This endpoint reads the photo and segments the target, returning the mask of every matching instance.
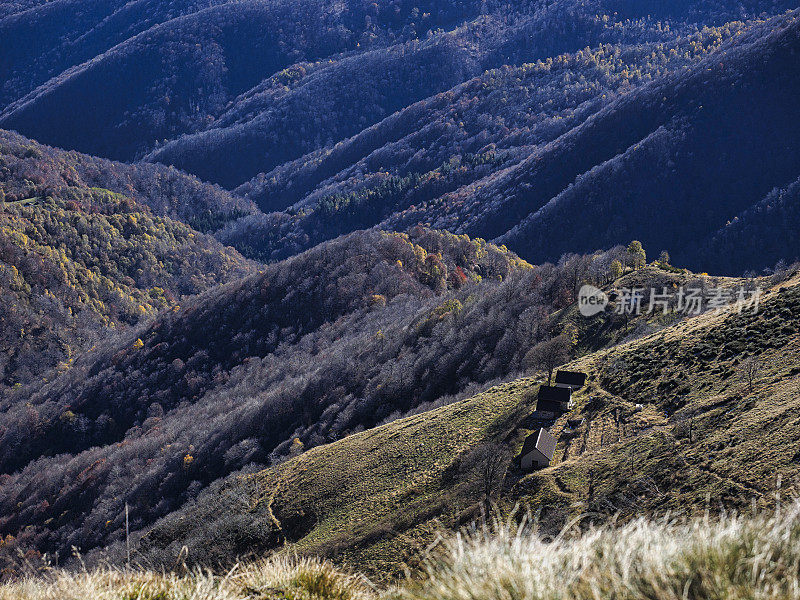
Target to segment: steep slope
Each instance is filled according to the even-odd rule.
[[[475,41],[464,35],[440,35],[427,42],[410,42],[406,44],[345,57],[338,61],[294,66],[279,73],[246,94],[211,127],[199,133],[177,139],[147,156],[147,160],[176,165],[205,179],[233,188],[261,173],[339,140],[346,139],[410,104],[451,88],[481,71],[480,63],[468,46]]]
[[[700,252],[718,257],[718,264],[729,271],[742,267],[757,270],[764,264],[776,264],[780,261],[793,260],[800,256],[800,249],[796,245],[794,233],[797,229],[800,205],[800,177],[785,187],[773,189],[764,199],[729,221],[706,242],[708,246]],[[758,256],[754,256],[752,248],[758,248]]]
[[[575,517],[587,524],[616,516],[621,521],[644,514],[701,514],[712,505],[728,509],[771,505],[781,484],[797,476],[798,402],[797,336],[800,287],[796,278],[765,293],[757,315],[749,308],[705,313],[620,345],[584,356],[568,366],[589,373],[589,385],[575,396],[577,407],[553,423],[551,430],[559,439],[553,466],[527,475],[512,460],[529,431],[548,422],[532,416],[538,384],[532,377],[497,386],[473,398],[382,426],[312,450],[260,473],[233,476],[148,532],[139,543],[143,559],[168,564],[186,543],[198,562],[228,561],[231,555],[275,549],[329,556],[383,576],[417,564],[419,553],[445,529],[463,524],[478,516],[483,489],[468,467],[476,449],[490,444],[493,453],[507,452],[505,482],[496,504],[503,515],[512,513],[517,502],[538,516],[540,530],[551,535]],[[752,357],[759,365],[751,384],[743,374],[743,364]],[[609,314],[592,318],[598,326],[610,318]],[[735,287],[746,282],[723,280],[717,283]],[[218,540],[211,548],[206,539]],[[770,286],[769,281],[750,282]]]
[[[380,131],[367,133],[367,129],[393,113],[447,89],[459,93],[458,84],[469,81],[488,69],[552,59],[562,54],[612,44],[620,53],[654,44],[649,54],[664,51],[659,44],[676,44],[676,36],[696,34],[696,17],[686,6],[667,11],[620,2],[579,3],[562,1],[483,9],[482,17],[470,21],[470,11],[463,12],[464,23],[452,32],[437,33],[422,41],[354,54],[330,62],[294,65],[240,97],[208,130],[175,141],[151,154],[150,158],[176,166],[227,186],[234,186],[260,173],[268,173],[273,169],[324,146],[327,152],[337,143],[363,131],[379,147],[398,139],[382,136]],[[499,143],[508,134],[491,130],[491,117],[499,121],[500,113],[528,111],[525,96],[519,93],[502,101],[506,106],[479,107],[473,101],[460,111],[469,119],[480,119],[484,143]],[[710,25],[749,14],[745,11],[721,11],[706,7],[699,22]],[[411,124],[404,136],[433,127],[441,128],[442,115],[434,114]],[[444,160],[460,154],[455,147],[464,135],[463,125],[447,132],[450,153]],[[662,28],[658,19],[673,18],[670,29]],[[221,164],[212,156],[237,156]],[[437,147],[429,142],[416,150],[423,151]],[[677,63],[685,59],[682,52],[671,57]],[[584,74],[575,68],[573,75],[578,79]],[[394,152],[382,153],[387,159]],[[576,110],[580,102],[569,105]]]
[[[342,143],[281,166],[237,189],[270,211],[295,202],[288,210],[234,222],[220,234],[227,242],[250,248],[262,259],[280,258],[351,229],[376,225],[402,230],[421,222],[449,230],[495,239],[534,261],[554,260],[564,252],[610,246],[640,236],[649,248],[668,248],[681,264],[728,273],[769,266],[782,256],[779,251],[753,261],[733,251],[727,259],[710,248],[711,240],[725,224],[763,199],[771,189],[784,187],[797,177],[796,90],[797,13],[763,22],[729,24],[662,43],[599,47],[514,69],[494,70],[449,92],[415,104]],[[791,258],[800,251],[789,241],[782,257]],[[764,164],[758,160],[765,152],[774,158]],[[728,247],[744,245],[743,241],[731,240]]]
[[[553,140],[610,102],[613,98],[663,74],[691,64],[749,25],[734,23],[680,35],[663,33],[651,22],[624,23],[556,5],[519,25],[513,38],[519,44],[530,44],[531,62],[518,67],[491,70],[448,91],[415,104],[353,137],[258,176],[237,190],[253,199],[265,210],[281,208],[276,202],[295,203],[307,195],[346,193],[370,183],[369,178],[383,171],[402,176],[425,173],[463,156],[485,152],[488,147],[502,149],[503,167],[520,161],[530,153],[530,147]],[[619,30],[626,28],[631,41],[619,42]]]
[[[73,189],[68,192],[16,202],[6,202],[0,216],[0,286],[2,290],[0,368],[0,384],[18,385],[44,376],[50,367],[67,368],[77,353],[116,327],[135,324],[170,306],[175,306],[181,298],[254,271],[256,267],[232,249],[223,247],[215,239],[196,232],[184,224],[154,215],[129,199],[98,188],[79,190]]]
[[[222,12],[232,18],[244,8],[229,0],[173,0],[169,2],[150,0],[82,0],[17,0],[4,3],[0,10],[0,47],[7,58],[0,67],[2,86],[0,106],[21,98],[34,89],[73,67],[77,67],[153,28],[172,29],[172,41],[185,36],[188,42],[197,41],[197,32],[185,31],[183,24],[186,16],[212,23]],[[279,16],[273,23],[286,31],[281,40],[288,58],[294,61],[302,57],[311,37],[324,38],[327,34],[329,42],[334,42],[337,36],[347,38],[347,48],[355,48],[359,44],[385,44],[398,36],[423,35],[430,27],[445,26],[452,22],[475,14],[477,3],[429,2],[394,2],[389,6],[371,6],[356,2],[344,3],[318,2],[314,5],[320,14],[327,13],[327,19],[315,23],[336,32],[319,29],[307,30],[301,19],[312,16],[307,11],[309,3],[295,2],[286,10],[287,3],[248,2],[256,10]],[[211,56],[214,49],[198,49],[204,60]],[[231,54],[224,59],[235,63],[242,58]],[[207,9],[217,9],[203,16],[196,14]],[[258,45],[258,40],[250,39],[243,42]],[[336,51],[338,46],[332,45],[325,51]]]
[[[752,35],[717,56],[711,57],[688,74],[655,83],[604,111],[470,198],[476,213],[473,223],[465,226],[463,211],[457,217],[461,230],[479,229],[491,238],[529,212],[521,223],[499,238],[533,260],[568,250],[581,250],[586,243],[599,247],[626,238],[632,229],[649,247],[667,247],[679,261],[692,267],[703,265],[713,271],[723,265],[713,254],[698,255],[705,241],[734,216],[760,201],[775,186],[783,187],[795,179],[800,169],[800,155],[794,143],[798,118],[794,99],[800,80],[794,56],[800,47],[800,25],[795,18],[765,37]],[[570,221],[570,230],[563,231],[554,224]],[[569,169],[554,170],[554,165],[563,165],[569,155]],[[664,228],[665,221],[680,226]],[[769,155],[767,164],[758,158]]]
[[[778,12],[794,5],[790,2],[749,1],[733,7],[724,2],[687,1],[667,8],[656,3],[633,3],[621,0],[522,2],[436,2],[413,0],[371,3],[318,0],[222,2],[187,0],[167,4],[144,0],[126,3],[115,0],[57,0],[0,21],[0,38],[6,59],[0,67],[0,81],[5,89],[0,125],[52,144],[118,159],[130,159],[184,133],[206,133],[171,143],[152,156],[226,185],[235,185],[310,151],[343,140],[401,108],[474,77],[487,68],[519,64],[605,43],[617,45],[663,43],[706,26]],[[293,125],[282,132],[271,129],[285,120]],[[425,67],[434,60],[447,67],[437,71]],[[211,139],[215,149],[232,148],[233,152],[209,152]]]
[[[0,123],[59,145],[127,159],[140,156],[179,167],[233,188],[270,215],[253,213],[226,228],[221,237],[255,259],[281,260],[342,234],[371,226],[402,231],[420,223],[504,242],[532,261],[554,260],[565,251],[589,251],[640,237],[652,248],[667,247],[683,265],[732,273],[768,263],[715,258],[710,245],[725,224],[797,178],[795,88],[796,0],[732,3],[691,0],[671,4],[617,0],[525,2],[507,6],[501,2],[331,2],[316,0],[205,3],[95,0],[75,10],[72,0],[57,0],[1,19],[9,102],[0,113]],[[37,25],[56,28],[35,44],[23,44]],[[766,152],[776,157],[760,169],[758,158]],[[662,227],[662,216],[689,227]]]
[[[741,23],[678,38],[667,44],[657,43],[621,48],[608,45],[512,69],[496,69],[449,92],[415,104],[342,143],[280,167],[238,188],[237,192],[251,198],[265,210],[280,209],[295,202],[287,212],[247,218],[225,230],[222,235],[227,242],[257,250],[257,257],[277,259],[354,228],[373,226],[382,221],[388,227],[405,227],[418,221],[425,222],[447,209],[454,213],[447,227],[459,227],[461,217],[468,224],[470,205],[462,197],[472,192],[469,184],[504,173],[520,164],[536,149],[572,130],[619,96],[646,81],[683,68],[718,48],[723,42],[750,29]],[[615,28],[599,20],[604,36]],[[463,187],[464,193],[447,194]]]
[[[253,204],[216,186],[202,183],[194,177],[168,167],[145,163],[125,164],[45,146],[11,132],[0,130],[0,182],[7,202],[49,195],[69,189],[102,188],[128,197],[157,215],[183,221],[201,231],[214,231],[227,222],[259,211]]]
[[[6,7],[7,1],[0,10],[0,53],[7,58],[0,66],[0,105],[6,105],[24,96],[45,82],[65,71],[103,54],[120,43],[152,27],[215,5],[224,4],[229,0],[181,0],[166,2],[151,0],[52,0],[48,1],[29,0],[17,3],[17,8]]]
[[[413,411],[444,403],[519,368],[530,342],[548,334],[548,313],[572,294],[568,266],[532,268],[504,250],[451,235],[419,230],[412,237],[368,231],[354,234],[187,301],[180,307],[77,358],[66,372],[51,382],[40,382],[6,395],[0,406],[0,473],[0,513],[9,517],[0,527],[28,549],[66,552],[72,544],[86,551],[117,539],[121,502],[129,503],[135,531],[180,507],[214,480],[253,463],[263,466],[297,452]]]
[[[51,367],[66,369],[74,357],[103,335],[153,317],[159,310],[176,305],[182,298],[256,271],[257,265],[211,238],[170,217],[181,216],[196,224],[213,226],[245,213],[248,204],[176,171],[150,165],[139,168],[57,151],[5,132],[0,132],[0,289],[4,298],[0,312],[0,386],[17,385],[45,377]],[[179,202],[175,194],[185,192]]]
[[[47,0],[10,0],[1,6],[0,7],[0,19],[15,14],[22,12],[26,10],[45,3]]]

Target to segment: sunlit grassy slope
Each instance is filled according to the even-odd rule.
[[[538,516],[542,532],[555,533],[573,519],[601,522],[614,514],[623,522],[641,515],[685,514],[773,505],[778,491],[786,494],[800,471],[800,337],[800,287],[795,279],[767,290],[758,315],[731,310],[692,317],[607,349],[585,355],[569,366],[589,372],[588,386],[575,395],[577,407],[551,425],[559,440],[553,466],[535,473],[522,473],[512,460],[497,504],[500,512],[510,512],[516,504]],[[498,386],[473,398],[401,420],[314,449],[271,469],[231,480],[225,487],[202,499],[180,519],[162,523],[143,539],[143,555],[178,553],[184,544],[196,548],[203,540],[245,537],[248,552],[280,548],[282,552],[324,555],[365,570],[372,576],[385,577],[419,565],[420,550],[437,540],[437,535],[478,517],[481,496],[458,465],[468,452],[484,442],[496,443],[516,456],[526,435],[542,423],[531,415],[539,382],[531,376]],[[751,391],[741,369],[748,356],[757,359],[759,366]],[[583,418],[583,423],[569,430],[566,420]],[[623,332],[648,331],[634,322]],[[224,562],[225,543],[212,558]],[[601,336],[602,326],[583,332]],[[581,318],[567,312],[564,320]]]
[[[401,420],[351,436],[337,443],[315,448],[274,468],[230,482],[213,503],[205,499],[197,504],[192,517],[158,527],[144,540],[147,545],[191,537],[190,547],[199,539],[213,537],[235,513],[244,514],[250,528],[255,522],[262,530],[251,534],[258,541],[294,541],[288,550],[312,554],[335,555],[351,563],[368,562],[374,570],[396,574],[405,561],[411,560],[439,528],[436,522],[444,513],[453,518],[465,505],[453,466],[458,458],[483,440],[508,437],[526,410],[530,382],[522,381],[502,385],[469,400]],[[194,521],[194,514],[202,515],[200,523]],[[215,557],[224,563],[225,555]]]

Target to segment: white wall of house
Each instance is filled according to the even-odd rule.
[[[531,470],[534,466],[541,468],[549,466],[550,460],[536,448],[521,458],[521,466],[523,470]]]

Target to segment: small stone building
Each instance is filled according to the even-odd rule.
[[[537,468],[543,468],[549,466],[555,451],[556,444],[556,440],[546,429],[542,428],[529,435],[525,440],[521,454],[521,465],[522,469],[527,471]]]
[[[572,392],[573,391],[583,388],[585,384],[587,376],[585,373],[568,371],[558,370],[555,377],[555,387],[569,388]]]
[[[567,387],[559,387],[542,385],[539,389],[537,400],[536,411],[540,413],[546,413],[551,414],[557,417],[569,411],[571,407],[571,389]]]

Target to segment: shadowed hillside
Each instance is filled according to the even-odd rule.
[[[794,56],[800,49],[800,26],[794,20],[765,37],[751,35],[718,56],[710,57],[689,74],[655,83],[603,112],[525,163],[497,186],[486,186],[473,202],[484,215],[476,217],[499,227],[486,235],[492,236],[524,212],[531,213],[500,239],[534,261],[555,253],[580,250],[587,244],[600,247],[628,237],[633,229],[649,247],[668,247],[679,263],[716,271],[735,262],[713,253],[701,254],[704,244],[727,222],[757,203],[775,187],[783,187],[796,179],[800,166],[800,156],[795,146],[798,118],[794,98],[800,88],[800,76]],[[550,175],[570,155],[572,171]],[[553,223],[571,221],[570,231],[554,233]],[[790,246],[784,250],[790,259],[798,249]],[[487,230],[477,224],[461,228]],[[504,199],[490,204],[489,197]],[[665,229],[664,220],[675,225]],[[501,205],[487,211],[484,206]],[[767,227],[761,235],[771,235]],[[499,223],[500,213],[507,221]]]
[[[373,13],[359,2],[340,3],[312,0],[285,2],[198,2],[190,0],[167,4],[145,0],[127,3],[114,0],[94,0],[89,3],[72,0],[60,0],[0,21],[3,54],[8,57],[1,71],[6,109],[4,125],[46,142],[112,158],[129,159],[153,147],[156,142],[209,126],[228,103],[266,78],[299,61],[322,59],[371,44],[381,47],[396,36],[409,38],[474,13],[474,3],[454,3],[398,2]],[[42,41],[32,46],[26,41],[33,37]],[[412,12],[423,20],[414,26]],[[93,109],[76,111],[78,106],[88,106]]]
[[[707,248],[702,249],[702,253],[716,256],[721,268],[731,271],[741,267],[757,270],[762,264],[796,259],[800,254],[800,249],[796,246],[794,233],[797,229],[800,205],[800,177],[784,187],[772,189],[763,199],[728,222],[707,241]],[[752,251],[753,247],[759,249],[757,257]]]
[[[56,145],[123,160],[142,158],[175,166],[230,188],[260,206],[220,233],[221,239],[257,260],[279,261],[343,234],[370,227],[405,231],[419,224],[499,241],[532,262],[555,260],[566,251],[591,251],[639,237],[650,248],[667,248],[682,265],[732,274],[769,266],[775,260],[750,260],[731,251],[721,258],[713,248],[727,223],[795,180],[800,172],[796,150],[797,2],[721,2],[693,0],[672,3],[619,0],[521,2],[332,2],[317,0],[175,3],[59,0],[14,10],[0,22],[0,82],[5,98],[0,125]],[[727,247],[741,243],[736,226],[725,233]],[[790,243],[782,258],[800,254]]]
[[[142,557],[168,564],[186,543],[200,563],[224,562],[231,555],[284,547],[284,551],[329,556],[381,576],[418,564],[419,553],[443,531],[478,518],[483,499],[482,476],[473,473],[476,449],[490,447],[494,453],[506,452],[502,486],[492,500],[504,515],[518,503],[537,517],[541,532],[553,535],[573,518],[583,516],[584,525],[616,516],[621,522],[644,514],[703,514],[710,500],[729,509],[772,505],[781,482],[793,481],[798,472],[796,453],[797,328],[796,309],[800,294],[796,279],[767,293],[758,314],[733,308],[688,319],[626,343],[588,354],[568,366],[589,373],[588,386],[575,396],[577,407],[548,426],[559,440],[552,467],[528,474],[513,460],[525,436],[544,422],[533,413],[538,382],[530,377],[503,384],[471,398],[423,414],[412,416],[307,452],[280,465],[253,475],[238,475],[209,490],[181,512],[164,520],[141,539]],[[744,375],[747,360],[758,364],[752,383]],[[601,314],[591,320],[595,329],[612,316]],[[743,282],[720,280],[714,285],[738,285]],[[219,540],[211,549],[203,544],[203,539]]]
[[[66,551],[72,544],[87,550],[118,540],[119,503],[130,502],[134,529],[140,529],[181,506],[214,480],[251,464],[264,465],[399,416],[445,404],[520,368],[531,342],[552,335],[549,314],[575,297],[570,273],[586,270],[590,261],[578,256],[558,266],[531,267],[506,251],[461,237],[418,229],[411,235],[372,232],[353,234],[266,269],[263,273],[214,289],[79,357],[63,374],[49,382],[35,383],[10,394],[3,400],[0,469],[5,474],[0,489],[3,534],[15,535],[21,547]],[[608,264],[607,257],[597,256],[598,265]]]
[[[668,15],[620,2],[578,3],[565,1],[515,5],[508,16],[509,7],[464,21],[459,28],[411,42],[349,55],[330,62],[298,64],[282,71],[236,100],[208,130],[173,141],[149,156],[153,159],[177,166],[228,186],[235,186],[256,175],[258,180],[270,184],[274,168],[293,170],[287,163],[298,159],[301,167],[315,167],[314,152],[344,151],[333,146],[361,132],[374,149],[385,147],[380,163],[367,166],[374,173],[377,167],[392,169],[392,163],[409,158],[392,146],[401,140],[420,154],[436,151],[448,153],[441,162],[471,151],[462,149],[466,139],[480,132],[483,147],[512,138],[516,147],[531,134],[518,120],[545,118],[555,110],[554,106],[537,107],[511,83],[503,101],[486,108],[478,103],[495,86],[472,88],[467,96],[461,88],[486,71],[508,65],[516,67],[539,61],[555,61],[563,54],[572,55],[590,48],[600,53],[613,47],[616,56],[640,53],[648,58],[636,61],[629,78],[601,81],[603,89],[599,94],[584,80],[594,78],[593,65],[574,63],[566,67],[579,82],[582,98],[569,97],[562,111],[581,113],[589,108],[581,105],[588,99],[603,104],[603,93],[626,93],[625,85],[636,85],[658,73],[691,61],[698,48],[683,37],[697,36],[697,14],[681,6],[667,12],[675,19],[671,30],[664,30],[657,22]],[[436,105],[434,95],[444,93],[466,96],[470,102],[460,108],[454,124]],[[405,125],[405,132],[393,127],[372,127],[399,110],[408,108],[416,113],[417,119]],[[721,25],[727,20],[744,17],[748,12],[709,9],[700,22],[704,25]],[[236,155],[238,160],[221,162],[215,157]],[[560,99],[561,91],[550,90],[553,100]],[[290,196],[299,199],[296,186]],[[353,167],[353,160],[338,167]],[[463,120],[477,121],[465,127]],[[432,135],[443,139],[433,144]],[[680,48],[671,56],[671,46]],[[725,35],[724,29],[712,35]],[[422,100],[423,107],[412,106]],[[329,159],[325,171],[333,166]]]
[[[295,201],[286,211],[247,217],[221,231],[221,238],[265,260],[284,257],[355,228],[375,226],[401,230],[421,222],[440,228],[496,239],[532,261],[554,260],[564,252],[610,246],[640,236],[649,248],[667,248],[682,265],[734,274],[770,266],[780,258],[792,258],[800,251],[790,239],[769,253],[770,258],[748,259],[733,248],[747,248],[748,240],[732,238],[742,229],[736,226],[726,232],[728,252],[712,251],[712,241],[727,224],[762,201],[773,188],[781,189],[795,180],[800,166],[795,148],[797,71],[794,59],[798,27],[795,14],[756,24],[731,24],[662,43],[620,49],[610,45],[515,69],[499,69],[399,112],[342,143],[280,166],[237,189],[270,211]],[[769,235],[769,227],[761,219],[759,228],[748,235]]]

